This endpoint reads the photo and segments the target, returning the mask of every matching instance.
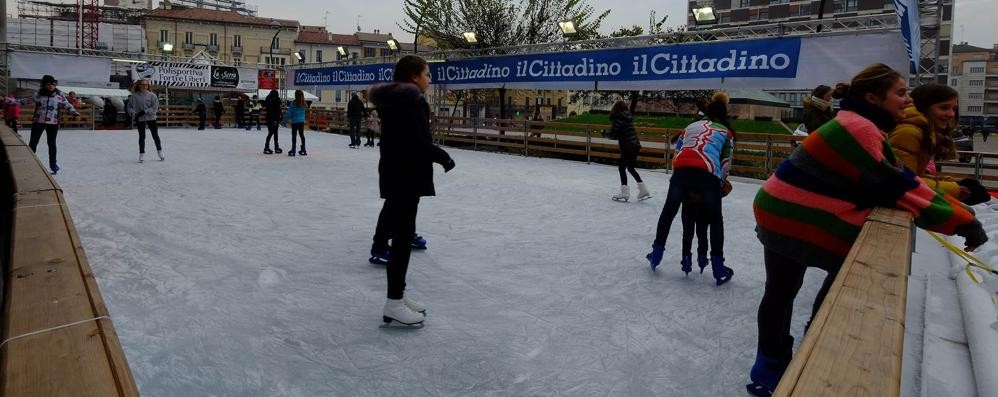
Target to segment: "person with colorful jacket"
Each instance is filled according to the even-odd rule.
[[[381,124],[380,117],[378,114],[376,109],[372,109],[367,112],[368,115],[367,120],[367,132],[366,136],[367,140],[364,146],[368,146],[373,147],[376,145],[374,141],[374,136],[380,136]]]
[[[834,119],[812,132],[764,183],[757,193],[753,204],[757,235],[763,246],[766,277],[764,294],[758,310],[758,349],[747,390],[758,397],[771,395],[790,362],[794,339],[790,333],[793,302],[801,287],[807,267],[816,267],[829,273],[814,302],[812,317],[816,313],[871,211],[878,205],[910,211],[919,227],[950,235],[957,234],[966,238],[966,250],[971,251],[987,241],[988,237],[972,212],[952,196],[932,189],[908,169],[900,165],[887,141],[887,132],[895,129],[897,121],[905,119],[905,108],[911,103],[905,78],[898,72],[883,64],[874,64],[859,72],[849,84],[838,84],[835,96],[841,99],[841,109]]]
[[[608,136],[618,140],[620,159],[618,165],[618,170],[621,183],[620,193],[612,196],[612,200],[625,202],[629,200],[629,189],[627,183],[627,173],[629,172],[636,182],[639,190],[637,199],[641,201],[652,198],[636,169],[637,158],[641,148],[640,140],[635,130],[627,101],[617,101],[611,109],[609,116],[611,123],[611,129]]]
[[[935,175],[929,169],[935,169],[934,159],[949,160],[957,157],[956,149],[952,135],[958,121],[959,93],[955,90],[942,84],[925,84],[914,89],[911,94],[914,103],[905,109],[905,117],[889,135],[888,140],[899,161],[910,170],[917,173],[927,185],[956,197],[963,202],[970,205],[980,204],[991,199],[986,190],[976,179],[968,178],[958,181],[946,176]]]
[[[159,159],[163,162],[165,159],[160,138],[158,132],[157,115],[159,107],[159,99],[158,95],[150,91],[150,85],[149,80],[142,79],[137,82],[134,88],[134,92],[126,110],[129,117],[135,120],[139,135],[139,163],[144,162],[146,127],[148,127],[154,141]]]
[[[35,104],[29,147],[35,152],[43,130],[46,135],[49,157],[49,163],[52,174],[56,174],[60,168],[57,163],[57,146],[56,141],[60,123],[60,110],[65,110],[76,117],[81,115],[61,93],[57,88],[58,81],[51,75],[43,75],[41,85],[37,93],[32,97],[17,99],[8,99],[6,103],[16,102],[20,105]]]
[[[20,108],[20,104],[16,99],[12,93],[9,93],[4,104],[4,114],[5,124],[9,127],[16,133],[19,135],[18,130],[18,120],[20,116],[21,109]]]
[[[295,149],[299,135],[301,139],[301,148],[297,155],[306,156],[307,152],[305,146],[304,128],[306,116],[306,103],[304,98],[304,94],[302,90],[296,90],[294,101],[289,104],[287,111],[284,116],[283,122],[286,123],[290,120],[291,124],[291,134],[292,144],[291,149],[288,153],[288,156],[296,156]]]
[[[676,156],[673,162],[673,172],[665,204],[658,221],[656,236],[652,246],[652,252],[646,256],[653,271],[661,262],[664,252],[664,247],[673,221],[679,210],[683,200],[691,194],[699,195],[709,228],[712,272],[718,286],[728,282],[733,275],[733,270],[724,265],[723,244],[723,218],[721,210],[721,189],[728,176],[730,170],[735,134],[727,110],[729,99],[728,95],[722,92],[716,92],[703,110],[705,117],[687,126],[676,144]],[[688,273],[689,269],[683,264],[683,271]]]

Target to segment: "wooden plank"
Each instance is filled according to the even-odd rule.
[[[28,192],[61,189],[28,146],[13,146],[5,148],[12,178],[14,192]]]
[[[19,146],[27,146],[27,142],[23,140],[8,127],[4,124],[5,125],[0,125],[0,142],[4,147]],[[29,137],[25,137],[26,140]]]
[[[903,352],[904,322],[908,271],[910,267],[911,233],[911,217],[905,211],[877,208],[870,216],[843,265],[811,327],[773,396],[834,396],[847,395],[900,396],[901,359]]]

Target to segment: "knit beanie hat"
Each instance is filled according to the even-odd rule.
[[[54,83],[57,84],[57,81],[53,76],[49,75],[44,75],[41,80],[41,85],[44,86],[50,83]]]

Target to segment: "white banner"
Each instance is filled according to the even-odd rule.
[[[29,79],[40,80],[43,75],[50,75],[63,82],[101,83],[105,84],[110,81],[111,71],[111,60],[107,58],[19,52],[10,52],[9,56],[11,77],[17,79]]]
[[[185,63],[181,63],[161,62],[156,61],[146,63],[134,64],[132,68],[132,79],[135,81],[142,79],[149,80],[151,85],[156,86],[191,88],[209,88],[211,85],[210,66]]]
[[[239,74],[239,83],[237,88],[239,91],[252,92],[256,92],[259,87],[259,81],[258,70],[254,68],[238,68]]]

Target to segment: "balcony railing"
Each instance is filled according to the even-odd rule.
[[[241,46],[237,46],[233,45],[231,48],[231,52],[235,54],[239,54],[243,53],[243,47]]]
[[[183,42],[182,47],[184,50],[193,50],[195,47],[196,46],[192,43],[184,43]]]
[[[276,48],[272,49],[269,47],[261,46],[261,54],[271,54],[271,50],[274,55],[291,55],[291,48]]]

